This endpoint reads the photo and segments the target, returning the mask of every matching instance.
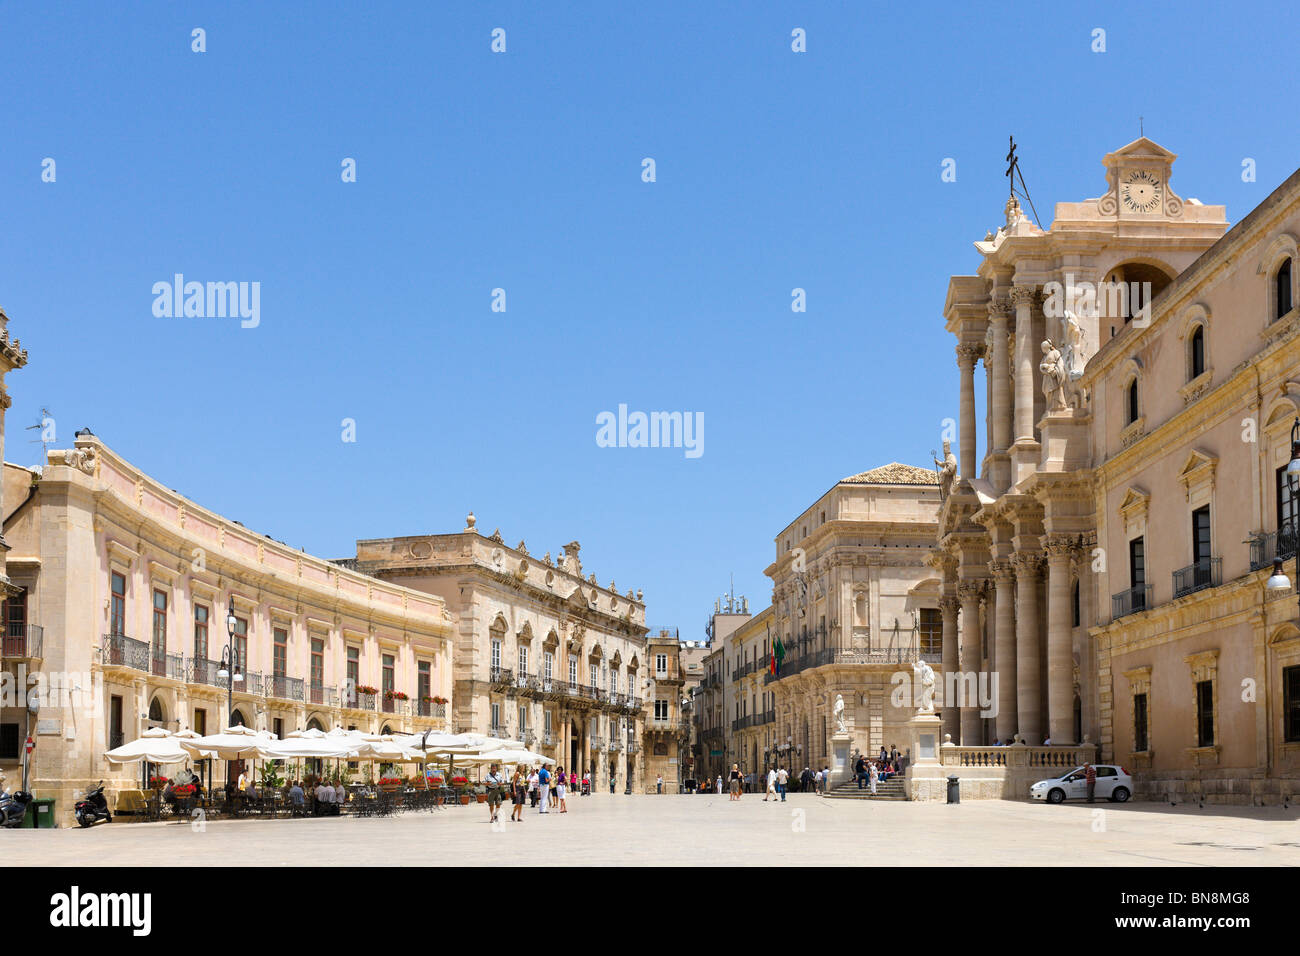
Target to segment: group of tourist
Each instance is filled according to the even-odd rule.
[[[498,822],[500,805],[508,800],[513,804],[509,820],[522,823],[525,803],[546,815],[553,807],[557,813],[568,813],[567,796],[571,790],[576,791],[579,785],[579,778],[575,771],[567,774],[562,766],[552,771],[545,766],[530,769],[521,763],[510,775],[496,764],[492,764],[484,780],[489,808],[489,822]],[[582,795],[590,795],[590,776],[585,772],[581,779]]]
[[[755,781],[734,763],[728,776],[729,800],[739,800],[740,796],[753,785],[763,786],[765,794],[764,801],[770,799],[784,801],[787,792],[825,793],[828,788],[831,771],[827,766],[815,771],[807,765],[797,778],[783,766],[772,766]],[[724,780],[722,775],[718,775],[714,782],[715,792],[720,795],[723,791]],[[708,787],[707,777],[704,788]]]
[[[309,789],[314,800],[312,810],[317,815],[338,815],[342,804],[347,803],[348,795],[342,784],[332,785],[327,781],[322,780],[313,789],[309,783],[305,789],[302,781],[295,780],[291,783],[289,795],[292,814],[296,816],[305,815],[307,810],[307,796]]]

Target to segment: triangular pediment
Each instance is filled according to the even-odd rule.
[[[1131,486],[1126,492],[1119,506],[1119,511],[1127,516],[1131,513],[1138,513],[1146,510],[1150,500],[1150,494],[1135,486]]]
[[[1105,156],[1102,162],[1107,166],[1119,165],[1121,161],[1131,161],[1136,159],[1151,160],[1156,160],[1170,165],[1178,156],[1143,135]]]

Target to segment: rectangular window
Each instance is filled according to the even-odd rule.
[[[1276,507],[1277,529],[1285,536],[1293,535],[1296,527],[1297,503],[1292,491],[1291,484],[1287,478],[1285,465],[1278,468],[1276,472]],[[1279,541],[1279,554],[1283,550]]]
[[[544,714],[544,731],[547,736],[552,735],[552,712],[548,709]]]
[[[1283,711],[1285,742],[1300,742],[1300,666],[1291,666],[1283,669],[1282,673],[1283,691]]]
[[[194,639],[193,652],[196,659],[201,662],[208,660],[208,643],[209,609],[206,605],[194,604]]]
[[[570,656],[568,661],[569,675],[569,683],[576,686],[578,683],[578,671],[577,667],[578,663],[576,656]]]
[[[669,717],[669,702],[665,699],[655,699],[654,718],[657,720],[667,720]]]
[[[395,659],[393,655],[389,654],[382,655],[382,691],[386,693],[395,690]]]
[[[419,661],[417,671],[417,695],[423,703],[425,697],[432,696],[431,681],[431,664],[427,661]]]
[[[525,645],[518,648],[517,658],[518,664],[518,676],[526,676],[528,672],[528,647]]]
[[[1144,537],[1139,537],[1129,541],[1130,587],[1133,591],[1132,598],[1132,610],[1140,610],[1145,608],[1145,556]]]
[[[668,670],[666,654],[656,654],[656,674],[658,677],[662,677],[666,675]]]
[[[1192,518],[1193,561],[1198,567],[1204,563],[1207,567],[1211,557],[1210,514],[1209,506],[1204,506],[1193,511]]]
[[[518,708],[518,729],[520,734],[526,733],[527,728],[527,705],[520,705]]]
[[[242,673],[247,673],[248,653],[248,619],[236,617],[233,644],[234,659],[237,670]]]
[[[114,636],[121,636],[125,634],[126,582],[124,575],[113,571],[111,575],[110,634]]]
[[[278,678],[284,678],[287,674],[287,647],[288,633],[286,628],[276,627],[273,631],[273,677]]]
[[[1148,721],[1148,698],[1144,692],[1133,696],[1135,751],[1142,752],[1149,750]]]
[[[166,592],[155,589],[153,593],[152,636],[152,655],[154,664],[153,674],[165,677],[166,671],[165,665],[167,642],[167,604],[168,600]]]
[[[324,640],[317,638],[312,638],[311,645],[310,678],[311,684],[315,687],[324,687]]]
[[[1196,688],[1197,718],[1198,747],[1209,747],[1214,745],[1213,680],[1204,680],[1197,683]]]
[[[20,726],[17,722],[0,724],[0,760],[16,761],[21,759]],[[20,784],[14,787],[18,789]]]
[[[921,655],[942,655],[942,614],[938,608],[924,608],[920,610],[919,631],[919,647]]]
[[[358,647],[348,646],[346,652],[346,679],[350,703],[354,704],[357,702],[356,689],[360,684],[359,671],[359,659],[360,651]]]
[[[544,655],[544,679],[548,684],[552,680],[554,663],[554,654],[550,651],[546,651]]]
[[[494,730],[501,728],[500,715],[500,702],[491,702],[491,726]]]
[[[491,643],[491,667],[493,671],[499,671],[501,667],[501,641],[494,639]]]

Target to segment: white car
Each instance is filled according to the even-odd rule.
[[[1084,769],[1081,765],[1057,778],[1043,780],[1033,784],[1030,789],[1030,799],[1058,804],[1068,799],[1087,799],[1087,787]],[[1125,802],[1131,797],[1133,788],[1132,779],[1125,768],[1115,765],[1094,765],[1096,775],[1095,798],[1104,798],[1117,802]]]

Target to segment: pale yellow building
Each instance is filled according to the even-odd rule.
[[[453,621],[441,598],[352,572],[244,527],[185,498],[123,459],[88,430],[81,431],[71,449],[49,451],[47,464],[38,470],[4,465],[5,536],[9,544],[8,571],[18,592],[5,603],[10,635],[20,620],[41,628],[44,640],[29,642],[20,656],[6,643],[6,670],[42,674],[45,696],[35,730],[30,784],[37,797],[55,797],[60,818],[68,820],[75,794],[102,778],[113,792],[138,786],[140,767],[115,768],[104,759],[104,751],[130,741],[150,726],[208,734],[237,722],[282,736],[295,729],[345,727],[396,733],[447,728],[446,705],[452,690],[451,647]],[[218,673],[228,647],[242,681],[224,680]],[[0,720],[17,724],[20,715],[7,708]],[[227,632],[227,614],[235,616],[234,637]]]
[[[645,779],[642,736],[653,713],[647,694],[653,676],[647,663],[645,607],[639,591],[620,594],[614,584],[598,585],[594,573],[584,574],[578,541],[569,542],[557,557],[532,555],[523,541],[510,548],[499,532],[482,536],[471,513],[463,532],[357,541],[357,557],[344,563],[376,578],[438,596],[456,618],[451,719],[455,731],[520,737],[531,747],[555,758],[566,772],[592,772],[595,788],[642,789]]]

